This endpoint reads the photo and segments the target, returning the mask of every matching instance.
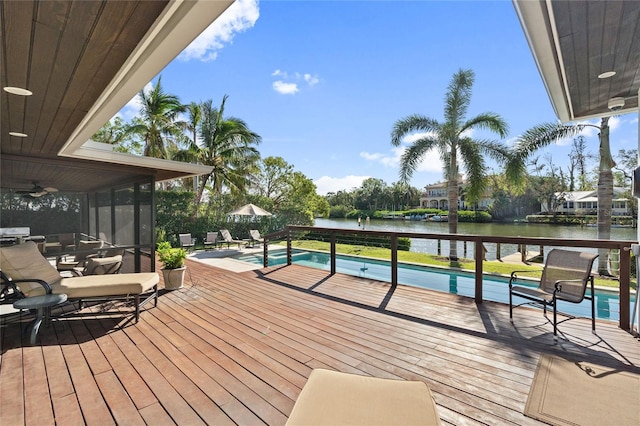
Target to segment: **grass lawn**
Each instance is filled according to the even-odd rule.
[[[460,259],[452,263],[446,257],[398,250],[398,261],[403,262],[450,268],[458,268],[464,270],[475,271],[475,259]],[[483,273],[488,274],[493,274],[509,276],[513,270],[523,271],[531,271],[517,274],[521,276],[535,278],[539,278],[542,265],[511,264],[493,260],[494,261],[483,261]],[[336,253],[361,256],[386,260],[391,260],[391,250],[384,248],[342,244],[336,244]],[[302,240],[292,241],[292,247],[297,248],[330,252],[330,242]],[[595,286],[618,288],[620,283],[616,280],[603,278],[595,276]],[[636,289],[636,283],[632,278],[631,288]]]

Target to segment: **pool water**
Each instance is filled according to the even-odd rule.
[[[399,263],[398,268],[398,283],[407,285],[435,290],[468,297],[475,297],[475,274],[423,266]],[[336,268],[337,272],[388,282],[391,282],[391,270],[389,261],[371,259],[345,255],[336,255]],[[605,320],[618,321],[620,307],[617,292],[602,290],[596,290],[596,318]],[[485,275],[483,279],[483,299],[508,304],[508,278]],[[330,254],[327,253],[294,249],[292,253],[292,262],[296,264],[330,271]],[[591,303],[588,299],[579,304],[568,303],[560,301],[558,305],[558,310],[576,316],[591,317]],[[269,266],[286,264],[286,249],[269,251]],[[263,264],[263,254],[245,254],[234,258],[254,264]],[[522,303],[525,299],[515,298],[513,303]],[[630,309],[633,308],[634,298],[632,294]],[[523,285],[520,281],[517,285]]]

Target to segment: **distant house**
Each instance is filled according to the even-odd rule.
[[[441,182],[425,186],[425,190],[420,197],[420,204],[421,208],[431,208],[443,210],[448,210],[448,182]],[[486,196],[481,198],[475,205],[471,203],[467,203],[464,195],[464,191],[461,191],[462,195],[459,194],[458,201],[458,209],[471,209],[475,208],[481,210],[485,210],[493,204],[494,199],[488,196],[488,190]],[[461,179],[458,182],[459,188],[463,188],[463,190],[467,180]]]
[[[563,214],[575,214],[579,215],[590,214],[597,214],[598,203],[597,194],[597,190],[589,191],[555,192],[555,197],[562,202],[556,210],[556,213]],[[614,188],[612,211],[613,216],[630,215],[630,210],[627,204],[629,202],[635,202],[635,200],[630,200],[620,196],[627,190],[623,188]],[[541,207],[542,212],[549,213],[549,208],[544,202]]]

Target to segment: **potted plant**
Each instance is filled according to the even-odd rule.
[[[160,261],[163,265],[162,269],[163,273],[165,288],[172,290],[181,288],[183,286],[186,267],[184,263],[187,254],[185,250],[181,248],[173,248],[170,243],[165,241],[158,244],[157,252]]]

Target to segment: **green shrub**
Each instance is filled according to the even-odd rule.
[[[160,261],[163,265],[163,269],[174,269],[181,268],[184,264],[185,259],[187,254],[185,250],[181,248],[173,248],[169,242],[165,241],[158,244],[157,251],[158,257]]]

